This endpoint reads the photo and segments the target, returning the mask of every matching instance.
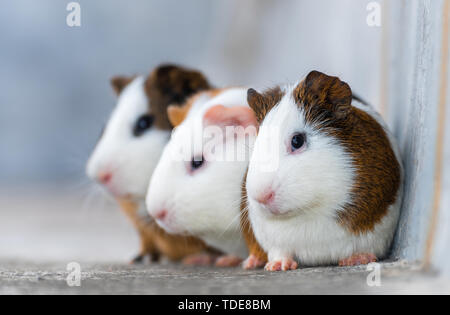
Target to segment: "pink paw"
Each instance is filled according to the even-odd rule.
[[[284,258],[286,259],[281,259],[268,262],[265,267],[266,272],[267,271],[281,271],[296,270],[298,267],[298,263],[294,260],[290,258]]]
[[[208,254],[196,254],[185,257],[181,263],[185,265],[196,266],[209,266],[213,264],[215,260],[216,257]]]
[[[242,259],[236,256],[230,255],[226,255],[218,258],[214,265],[217,267],[234,267],[238,266],[242,263]]]
[[[247,270],[256,269],[258,269],[264,267],[266,263],[266,260],[263,260],[259,258],[254,255],[250,255],[243,263],[243,268]]]
[[[377,257],[375,255],[365,253],[367,254],[356,254],[348,258],[340,260],[339,262],[339,266],[351,266],[366,265],[370,263],[375,262],[377,261]]]

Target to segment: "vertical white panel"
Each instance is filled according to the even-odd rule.
[[[446,276],[450,277],[450,263],[449,265],[450,257],[450,126],[446,124],[446,128],[444,142],[444,149],[442,181],[442,189],[440,199],[439,215],[438,220],[438,225],[435,237],[433,256],[433,267],[444,272]],[[450,123],[450,96],[448,95],[448,91],[450,91],[450,82],[447,87],[447,95],[446,116],[445,121]],[[450,81],[450,71],[449,73],[449,83]]]
[[[393,1],[391,9],[392,33],[390,52],[392,57],[391,61],[389,99],[389,115],[401,148],[405,170],[405,192],[402,213],[396,240],[394,246],[394,256],[411,260],[423,260],[433,207],[436,141],[436,128],[439,97],[439,84],[443,1],[421,1]]]
[[[450,264],[448,263],[450,258],[450,40],[449,36],[450,32],[450,1],[447,0],[445,14],[443,28],[442,44],[443,42],[441,61],[441,89],[440,93],[441,111],[442,116],[440,121],[440,133],[438,138],[440,149],[438,153],[442,154],[440,161],[440,166],[436,173],[439,187],[435,194],[436,202],[435,206],[438,213],[436,213],[436,231],[431,231],[430,236],[431,240],[430,245],[432,265],[435,269],[442,271],[448,277],[450,277]]]

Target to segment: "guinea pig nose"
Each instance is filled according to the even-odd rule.
[[[155,218],[156,219],[160,220],[164,220],[167,216],[168,213],[167,210],[163,209],[165,210],[162,210],[156,213]]]
[[[113,175],[110,173],[103,173],[98,176],[98,178],[99,182],[103,184],[108,184],[112,179]]]
[[[260,203],[265,205],[269,204],[274,200],[275,196],[275,192],[271,189],[267,189],[256,198],[256,200]]]

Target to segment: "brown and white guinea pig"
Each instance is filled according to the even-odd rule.
[[[311,266],[337,264],[344,266],[366,264],[385,257],[388,252],[397,223],[402,197],[403,173],[398,150],[394,139],[380,116],[369,106],[352,99],[352,92],[349,85],[336,78],[313,70],[299,85],[285,88],[275,88],[261,94],[251,88],[248,92],[248,101],[261,124],[249,167],[246,186],[249,206],[249,216],[256,238],[270,258],[265,270],[275,271],[296,269],[299,264]]]
[[[227,254],[216,261],[217,266],[235,266],[248,256],[248,249],[241,232],[240,219],[242,184],[248,164],[251,148],[256,135],[256,119],[253,112],[247,105],[247,88],[230,88],[221,90],[215,90],[199,93],[189,100],[182,109],[169,108],[169,116],[176,127],[169,142],[165,148],[159,163],[151,180],[147,197],[148,212],[155,218],[157,222],[169,232],[179,234],[186,233],[197,236],[211,246]]]
[[[141,239],[141,252],[135,262],[139,261],[149,253],[155,258],[162,254],[170,259],[176,260],[203,250],[205,244],[196,239],[168,235],[148,218],[141,217],[138,212],[140,207],[145,209],[144,201],[150,179],[162,152],[170,136],[171,128],[167,115],[167,107],[171,104],[179,104],[194,93],[209,88],[209,83],[200,72],[195,71],[172,65],[160,65],[147,77],[142,76],[130,77],[114,77],[111,82],[118,97],[117,105],[108,122],[101,138],[87,165],[87,172],[89,177],[101,183],[119,202],[122,209],[133,223],[138,231]]]

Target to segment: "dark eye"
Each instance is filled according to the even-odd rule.
[[[203,155],[202,157],[198,158],[200,157],[193,158],[191,162],[191,168],[193,171],[200,168],[204,164],[204,160]]]
[[[295,134],[292,138],[291,143],[291,147],[292,151],[295,151],[303,147],[305,143],[306,139],[305,135],[303,134]]]
[[[150,115],[142,115],[137,121],[134,127],[133,134],[137,137],[141,136],[144,132],[151,128],[154,120],[154,117]]]

